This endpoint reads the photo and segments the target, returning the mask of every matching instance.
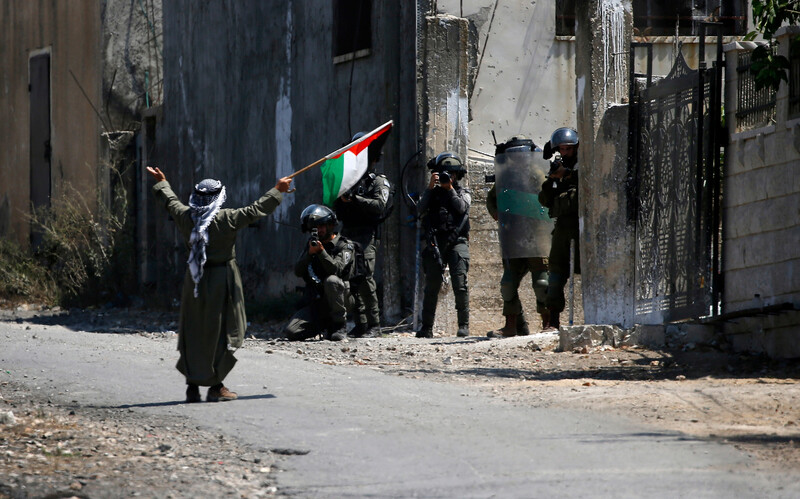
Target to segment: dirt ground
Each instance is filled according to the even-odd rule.
[[[575,408],[620,415],[658,430],[678,431],[697,437],[728,442],[755,457],[760,467],[800,469],[800,363],[727,352],[723,341],[716,347],[694,347],[690,350],[652,350],[636,347],[614,349],[607,346],[571,352],[557,352],[557,334],[542,334],[504,339],[475,336],[463,339],[445,335],[423,340],[400,328],[375,339],[353,339],[339,343],[323,341],[287,342],[278,337],[283,324],[251,324],[244,348],[267,355],[286,355],[324,364],[380,370],[386,374],[477,386],[492,396],[520,406]],[[248,449],[234,441],[222,440],[218,455],[210,458],[202,452],[204,442],[220,437],[178,421],[154,420],[127,410],[82,409],[58,406],[0,378],[0,414],[12,410],[17,422],[4,425],[0,441],[0,497],[41,497],[45,491],[85,497],[153,496],[151,487],[162,481],[159,497],[193,497],[202,489],[204,495],[251,497],[280,497],[274,478],[280,467],[281,449]],[[157,341],[175,341],[176,312],[155,313],[114,309],[102,311],[0,310],[0,320],[64,325],[73,329],[142,335]]]

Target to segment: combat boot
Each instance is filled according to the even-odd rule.
[[[433,338],[433,335],[432,326],[427,326],[423,325],[416,333],[416,337],[419,338]]]
[[[347,336],[353,338],[358,338],[363,337],[367,330],[366,324],[360,323],[354,326],[348,333]]]
[[[520,336],[526,336],[530,334],[528,323],[525,317],[524,313],[521,312],[517,317],[516,334]]]
[[[377,338],[381,336],[381,330],[380,326],[370,326],[364,333],[362,336],[364,338]]]
[[[544,309],[540,314],[542,325],[541,330],[543,331],[547,330],[550,326],[550,312],[548,309]]]
[[[559,318],[560,313],[553,309],[549,309],[549,324],[547,330],[550,331],[558,330],[560,327],[560,316]]]
[[[469,328],[468,324],[461,324],[463,325],[459,325],[459,327],[457,331],[457,337],[467,337],[471,334],[469,332]]]
[[[512,337],[516,335],[518,327],[517,315],[506,315],[505,318],[505,324],[503,328],[496,330],[487,332],[487,337],[491,338]]]
[[[346,324],[343,323],[338,325],[334,325],[329,328],[329,335],[328,339],[331,341],[341,341],[346,340],[347,336]]]

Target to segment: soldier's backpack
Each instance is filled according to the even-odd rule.
[[[364,252],[362,245],[356,241],[349,240],[350,244],[353,246],[354,260],[352,264],[352,270],[349,282],[357,285],[365,279],[368,273]]]

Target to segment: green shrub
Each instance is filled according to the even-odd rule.
[[[59,300],[62,304],[74,304],[83,305],[96,304],[116,295],[129,286],[134,270],[132,241],[128,210],[127,192],[121,174],[112,168],[113,178],[110,203],[97,199],[98,210],[93,210],[80,191],[69,185],[65,186],[63,194],[52,200],[51,206],[35,210],[31,216],[32,226],[39,239],[34,251],[34,257],[45,270],[58,290]]]

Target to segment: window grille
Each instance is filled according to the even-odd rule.
[[[770,87],[756,91],[755,77],[750,73],[752,52],[748,51],[739,53],[737,68],[738,79],[737,92],[737,132],[766,126],[775,121],[776,105],[776,91]]]

